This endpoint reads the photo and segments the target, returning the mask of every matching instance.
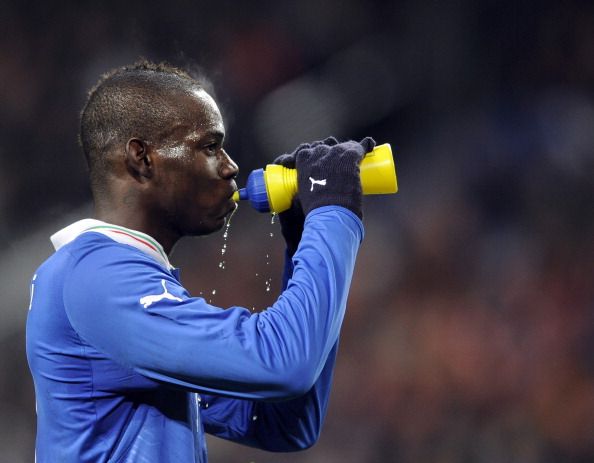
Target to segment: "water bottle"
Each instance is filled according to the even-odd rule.
[[[249,174],[246,187],[237,191],[232,198],[236,201],[243,200],[249,200],[252,207],[258,211],[265,212],[280,213],[290,208],[293,198],[298,190],[297,171],[280,165],[270,164],[263,168],[254,170]],[[360,164],[360,177],[363,195],[380,194],[392,194],[398,191],[396,172],[390,144],[386,144],[378,146],[364,156]]]

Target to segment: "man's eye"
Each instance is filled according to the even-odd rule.
[[[214,143],[210,144],[205,147],[206,151],[210,154],[216,154],[216,153],[218,149],[218,145],[217,143]]]

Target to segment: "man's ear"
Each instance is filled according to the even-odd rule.
[[[125,159],[126,165],[129,172],[134,178],[141,182],[144,182],[153,177],[153,164],[149,151],[147,143],[139,138],[132,138],[126,143]]]

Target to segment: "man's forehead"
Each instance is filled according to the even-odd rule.
[[[207,92],[202,89],[192,89],[186,96],[181,112],[182,120],[175,125],[177,129],[183,129],[195,136],[200,136],[208,132],[215,133],[224,136],[225,130],[223,120],[219,109],[215,101]]]
[[[189,90],[186,94],[187,100],[189,104],[198,108],[208,116],[220,117],[220,112],[217,104],[213,98],[203,89],[198,87],[194,87]]]

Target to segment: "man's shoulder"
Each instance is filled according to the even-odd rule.
[[[114,259],[120,259],[124,256],[135,259],[145,260],[151,262],[150,257],[132,246],[117,242],[101,233],[93,232],[85,232],[80,235],[54,253],[56,257],[62,252],[71,256],[77,262],[82,259],[109,259],[111,255]]]
[[[53,280],[67,278],[75,274],[84,273],[104,266],[127,266],[134,264],[147,265],[151,267],[160,267],[151,257],[133,247],[113,241],[108,237],[99,233],[88,232],[82,234],[56,251],[39,266],[35,272],[35,279],[42,275]]]

